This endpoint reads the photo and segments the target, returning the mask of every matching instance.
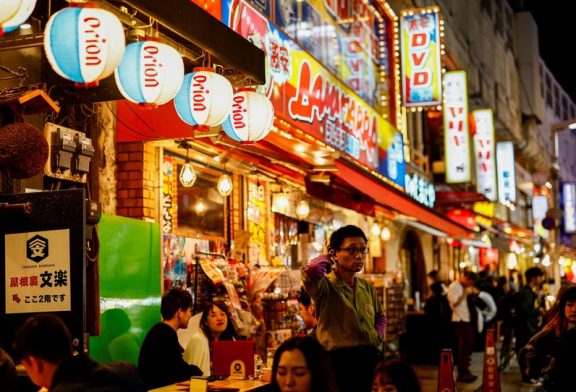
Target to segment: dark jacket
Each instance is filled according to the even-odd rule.
[[[186,363],[182,356],[184,349],[180,346],[176,331],[168,325],[164,323],[156,323],[150,330],[146,336],[141,347],[138,363],[138,367],[142,378],[150,390],[151,389],[189,380],[191,376],[201,376],[203,373],[197,366]]]
[[[576,370],[576,327],[565,332],[559,337],[555,334],[553,330],[545,329],[535,335],[524,348],[520,351],[519,359],[523,364],[528,376],[532,378],[544,377],[544,389],[549,392],[562,392],[573,390],[573,376]]]
[[[125,362],[119,362],[103,365],[93,360],[86,355],[82,354],[71,358],[60,365],[54,375],[51,387],[50,392],[119,392],[123,391],[134,392],[146,391],[146,388],[139,376],[137,368],[132,364]]]

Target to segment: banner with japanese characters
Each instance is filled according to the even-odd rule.
[[[462,183],[471,181],[470,149],[469,142],[468,105],[467,82],[467,76],[465,71],[451,71],[444,74],[444,104],[443,108],[445,156],[445,174],[447,183]]]
[[[5,234],[5,298],[6,314],[44,312],[71,311],[71,279],[70,234],[69,229],[56,230],[9,234]]]
[[[400,16],[399,27],[400,31],[402,96],[404,106],[409,107],[436,106],[442,103],[442,55],[441,28],[439,11],[437,7],[419,9],[403,10]]]
[[[501,204],[516,203],[516,179],[514,159],[514,149],[513,142],[509,141],[498,142],[496,146],[496,155],[498,184],[498,198]]]
[[[493,113],[491,109],[474,110],[473,114],[476,130],[474,137],[474,147],[476,167],[476,187],[478,192],[484,194],[489,201],[496,201],[497,197],[496,171],[495,150],[495,143],[493,117]]]

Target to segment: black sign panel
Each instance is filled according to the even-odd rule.
[[[16,330],[29,316],[41,312],[51,312],[62,318],[70,330],[74,338],[75,350],[82,351],[84,346],[85,316],[85,193],[83,189],[7,195],[0,195],[0,283],[1,287],[0,310],[2,317],[0,324],[0,346],[12,355],[12,341]]]

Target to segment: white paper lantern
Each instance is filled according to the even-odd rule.
[[[184,76],[184,66],[182,58],[178,51],[170,46],[153,39],[147,38],[145,40],[128,44],[120,66],[115,71],[116,83],[122,95],[129,101],[150,107],[164,104],[174,98],[181,86]]]
[[[185,75],[181,88],[174,98],[174,102],[177,113],[183,121],[195,127],[195,129],[207,131],[211,126],[215,126],[221,124],[229,113],[231,109],[233,95],[233,89],[231,83],[223,76],[214,72],[209,68],[196,68],[193,72]]]
[[[121,62],[125,49],[125,40],[123,27],[117,17],[110,12],[95,7],[94,3],[82,3],[63,9],[52,15],[47,24],[44,35],[44,46],[48,60],[54,71],[64,78],[74,81],[78,86],[89,87],[98,85],[98,81],[112,74]]]
[[[30,17],[36,5],[36,0],[0,0],[0,36],[5,33],[10,32],[16,29]]]
[[[274,110],[271,101],[265,96],[256,92],[251,88],[240,88],[234,95],[233,100],[232,109],[226,120],[222,123],[222,127],[227,135],[234,140],[247,144],[256,142],[266,137],[272,128],[274,116]]]

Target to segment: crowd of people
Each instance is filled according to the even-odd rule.
[[[276,392],[366,392],[370,391],[405,392],[421,392],[420,384],[412,365],[401,359],[384,359],[383,352],[386,317],[373,285],[357,275],[364,268],[368,241],[361,228],[349,225],[336,230],[330,237],[327,254],[311,260],[302,270],[303,287],[298,297],[299,309],[307,333],[286,339],[275,351],[267,389]],[[482,333],[500,320],[502,334],[503,358],[515,348],[523,381],[534,385],[542,382],[547,391],[567,391],[571,383],[570,373],[576,361],[576,286],[561,289],[555,305],[547,313],[539,297],[544,273],[537,267],[525,271],[525,284],[518,290],[511,289],[510,282],[504,278],[497,279],[466,271],[449,284],[440,280],[436,271],[429,273],[431,294],[426,300],[424,309],[431,325],[431,331],[437,335],[438,348],[453,348],[459,381],[468,383],[478,378],[470,370],[470,358],[477,340],[482,340]],[[172,288],[162,296],[160,309],[162,320],[148,331],[139,353],[138,367],[122,361],[101,365],[85,354],[74,355],[71,335],[63,321],[53,314],[38,314],[28,319],[15,334],[14,348],[33,383],[54,392],[77,391],[141,391],[188,381],[192,376],[211,376],[213,341],[238,339],[226,307],[218,303],[208,303],[198,318],[198,328],[189,338],[185,348],[178,341],[178,330],[188,328],[192,314],[192,298],[187,290]],[[9,367],[1,366],[7,381],[16,375]],[[2,350],[2,365],[11,363]],[[8,383],[1,390],[13,390]]]

